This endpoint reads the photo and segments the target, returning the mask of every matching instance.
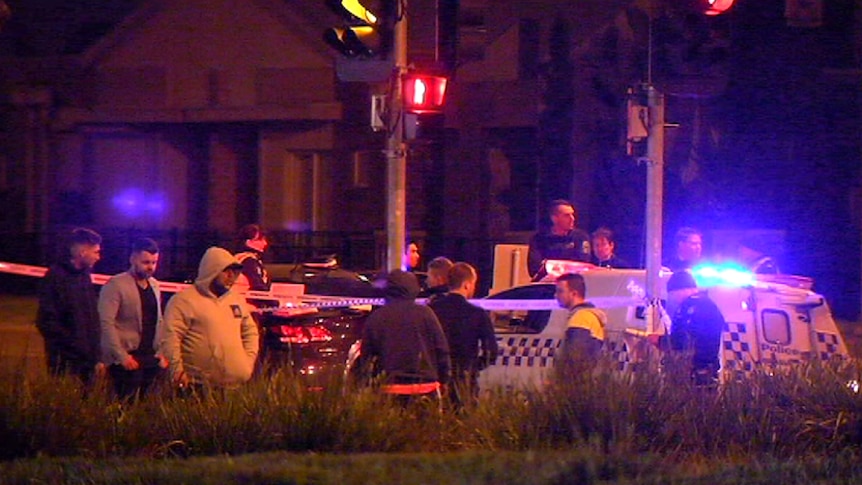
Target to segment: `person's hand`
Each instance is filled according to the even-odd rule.
[[[96,377],[101,379],[105,377],[107,373],[107,368],[105,364],[101,362],[99,362],[95,364],[94,369],[94,373]]]
[[[169,365],[168,361],[165,357],[161,355],[157,355],[158,361],[158,366],[162,369],[167,369]]]
[[[175,383],[178,387],[183,388],[188,386],[190,382],[188,375],[184,371],[180,371],[180,372],[174,379]]]
[[[121,364],[125,370],[130,371],[138,370],[140,367],[140,365],[136,359],[132,355],[128,355],[127,357]]]

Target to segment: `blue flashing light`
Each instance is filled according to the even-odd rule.
[[[722,265],[701,265],[692,269],[692,273],[699,287],[722,286],[742,287],[752,285],[755,280],[754,274],[738,265],[728,264]]]
[[[115,208],[123,215],[130,218],[136,218],[140,216],[142,212],[142,206],[144,202],[144,196],[143,192],[137,189],[127,189],[113,197],[112,202]]]
[[[134,188],[129,188],[120,192],[112,198],[112,203],[115,209],[122,215],[131,219],[135,219],[145,216],[162,216],[166,211],[167,204],[164,195],[159,193],[147,194],[140,189]]]

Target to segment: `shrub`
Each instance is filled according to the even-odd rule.
[[[459,412],[448,410],[440,414],[434,404],[402,407],[370,389],[344,388],[336,378],[321,390],[308,390],[302,377],[286,371],[270,372],[235,390],[209,390],[183,398],[167,387],[137,402],[117,402],[105,388],[83,389],[74,378],[33,377],[12,369],[0,370],[0,436],[0,457],[6,459],[39,455],[100,457],[141,455],[150,457],[231,454],[276,450],[330,452],[374,452],[474,450],[585,449],[605,454],[650,453],[681,460],[721,457],[762,456],[789,457],[857,451],[862,443],[862,396],[846,383],[860,380],[860,367],[852,362],[812,363],[778,371],[761,370],[745,380],[727,383],[716,389],[699,389],[673,371],[675,364],[671,359],[662,371],[617,372],[613,361],[602,362],[590,371],[560,373],[546,389],[517,392],[487,391],[478,402]]]

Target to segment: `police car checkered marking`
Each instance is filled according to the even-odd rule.
[[[543,367],[548,367],[552,365],[553,359],[557,348],[561,346],[562,341],[558,339],[526,337],[510,337],[498,336],[497,339],[500,350],[494,365],[512,366]]]
[[[816,332],[816,348],[821,360],[829,360],[834,357],[840,355],[840,348],[838,335],[832,333]]]
[[[747,329],[746,323],[726,322],[722,337],[722,357],[727,369],[738,372],[749,372],[753,370],[754,366],[754,360],[751,353],[751,348],[747,338],[746,339]]]
[[[628,346],[626,342],[608,341],[605,344],[606,350],[610,352],[614,361],[617,362],[618,370],[624,370],[630,361],[629,350]]]
[[[497,336],[499,349],[498,356],[493,365],[537,367],[548,367],[553,365],[553,360],[558,350],[562,345],[562,339],[519,337],[509,337]],[[606,342],[607,348],[622,371],[629,362],[629,350],[626,342]]]

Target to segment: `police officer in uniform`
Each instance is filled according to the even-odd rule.
[[[534,281],[541,279],[545,275],[543,265],[545,260],[554,259],[589,262],[591,257],[590,241],[589,236],[585,231],[577,228],[577,212],[571,202],[561,199],[556,199],[549,204],[549,214],[552,224],[548,231],[539,231],[529,241],[528,270]]]
[[[269,244],[265,232],[258,224],[248,224],[240,229],[238,237],[239,252],[235,255],[243,266],[242,273],[235,284],[238,289],[257,291],[269,291],[271,286],[271,279],[261,259]]]
[[[692,352],[690,367],[690,375],[696,386],[711,386],[717,383],[719,367],[719,356],[722,332],[725,326],[725,320],[716,304],[710,299],[705,291],[700,291],[692,274],[688,271],[678,271],[672,275],[667,284],[667,293],[668,311],[672,315],[670,339],[670,347],[672,352]]]

